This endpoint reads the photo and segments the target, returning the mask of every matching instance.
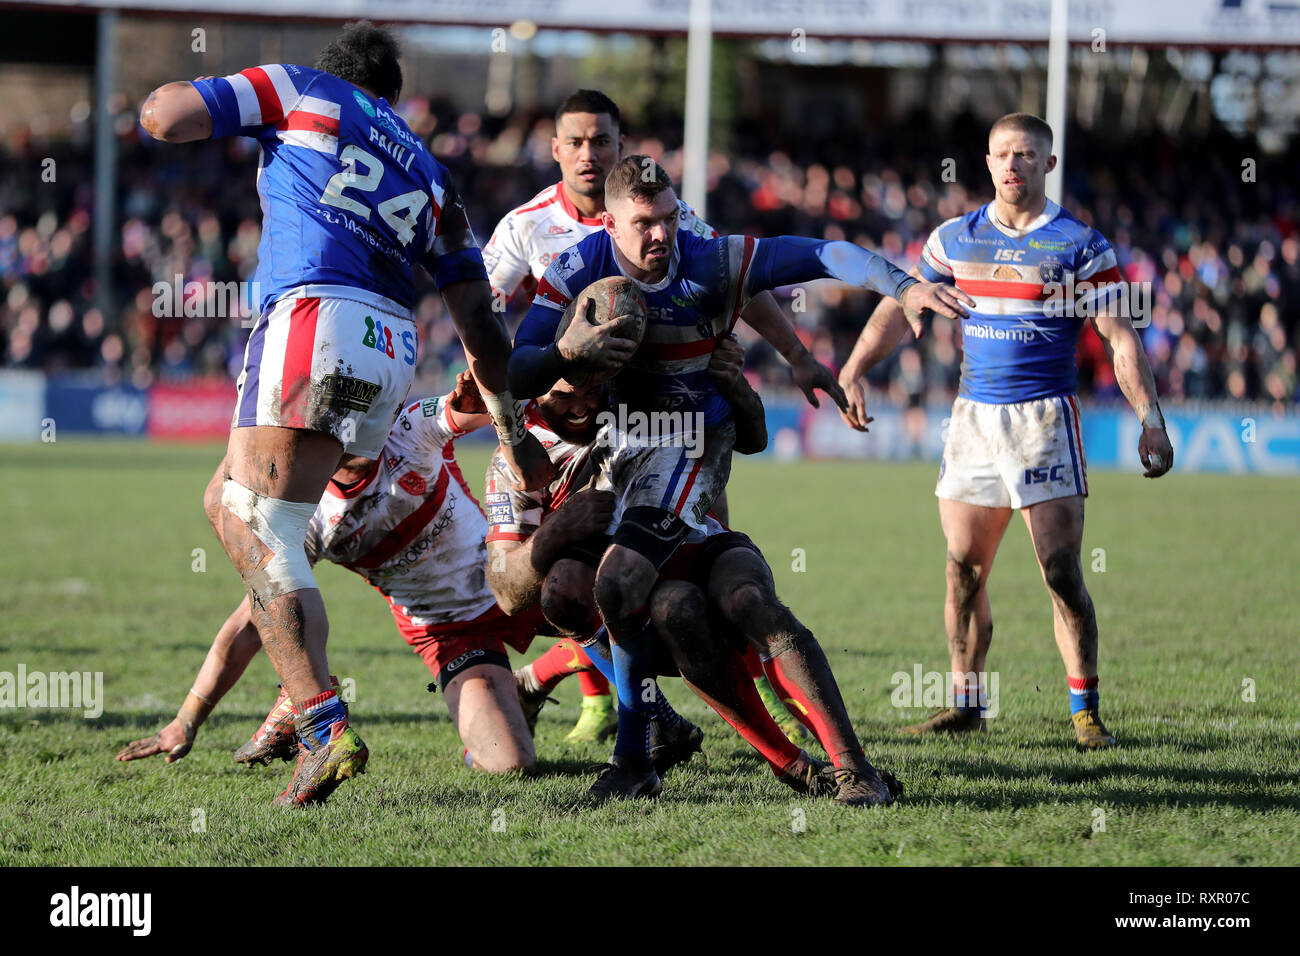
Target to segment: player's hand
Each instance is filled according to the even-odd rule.
[[[1166,430],[1162,428],[1144,428],[1140,436],[1138,446],[1140,460],[1145,469],[1144,476],[1150,478],[1157,478],[1168,472],[1172,468],[1174,452]]]
[[[735,388],[742,375],[744,360],[744,352],[735,335],[728,333],[717,342],[711,356],[708,371],[725,393],[731,393]]]
[[[456,386],[450,398],[449,404],[452,410],[459,413],[475,415],[488,413],[487,407],[481,396],[477,382],[467,369],[457,375]]]
[[[794,383],[804,394],[808,402],[815,408],[821,407],[813,389],[821,389],[833,400],[842,413],[849,406],[845,392],[837,382],[833,372],[805,350],[803,355],[791,365]]]
[[[847,401],[840,411],[841,417],[846,424],[858,431],[867,432],[869,423],[873,422],[874,418],[868,415],[865,406],[865,390],[862,386],[861,380],[841,374],[839,382],[843,389]]]
[[[597,326],[590,320],[595,308],[595,299],[587,298],[582,309],[576,313],[557,345],[560,356],[567,362],[594,373],[617,371],[629,360],[638,347],[636,340],[623,337],[622,333],[638,320],[632,315],[616,321]]]
[[[196,734],[196,727],[177,718],[151,737],[133,741],[116,756],[117,761],[129,761],[166,753],[166,762],[171,763],[184,757],[191,750]]]
[[[548,520],[560,524],[560,530],[566,539],[576,541],[605,532],[613,518],[616,498],[612,491],[588,489],[570,496]]]
[[[554,466],[548,454],[536,437],[530,432],[526,432],[522,441],[515,445],[500,445],[502,456],[516,478],[512,488],[517,491],[535,491],[546,487],[554,477]]]
[[[905,317],[918,340],[922,336],[924,314],[929,310],[957,321],[968,316],[966,305],[972,306],[976,304],[974,299],[954,286],[943,283],[920,282],[907,288],[900,303],[903,308]]]

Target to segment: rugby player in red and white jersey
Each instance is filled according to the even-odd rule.
[[[1055,167],[1050,126],[1034,115],[1019,113],[1001,117],[990,129],[986,161],[995,189],[994,201],[933,230],[914,276],[955,285],[972,305],[961,324],[964,346],[961,385],[953,410],[935,493],[947,546],[945,618],[956,704],[906,730],[917,733],[984,731],[987,689],[980,685],[992,634],[992,616],[986,588],[994,558],[1014,509],[1021,509],[1053,607],[1054,636],[1066,670],[1073,731],[1079,745],[1096,750],[1116,742],[1099,717],[1097,621],[1082,573],[1081,550],[1087,482],[1077,400],[1076,346],[1083,319],[1090,317],[1113,360],[1116,380],[1143,425],[1137,450],[1147,478],[1160,477],[1173,465],[1173,455],[1144,348],[1125,310],[1112,306],[1124,289],[1113,249],[1102,235],[1045,197],[1045,177]],[[871,316],[840,376],[851,403],[844,421],[861,431],[868,424],[859,379],[898,344],[909,325],[901,309],[884,299]]]
[[[486,520],[456,464],[453,440],[492,421],[471,376],[464,371],[451,394],[410,403],[399,416],[378,459],[348,456],[334,474],[310,522],[305,549],[310,561],[329,560],[357,572],[386,597],[401,636],[425,662],[442,688],[453,721],[476,769],[495,772],[530,769],[536,760],[532,740],[521,707],[504,646],[525,650],[539,627],[547,628],[537,608],[510,618],[497,605],[484,577]],[[170,763],[188,753],[198,727],[234,683],[263,644],[246,597],[220,630],[181,713],[155,736],[132,743],[117,756],[126,761],[165,752]],[[251,763],[302,756],[294,730],[292,702],[284,691],[255,736],[236,753],[236,760]],[[204,499],[211,518],[219,508],[222,468],[218,469]]]

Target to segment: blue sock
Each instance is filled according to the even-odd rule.
[[[611,684],[617,687],[617,681],[607,629],[602,625],[588,641],[583,644],[584,651],[597,669]],[[677,713],[660,690],[656,680],[655,685],[655,696],[652,704],[653,716],[660,719],[669,720],[678,717]]]
[[[300,739],[309,750],[314,750],[329,743],[333,724],[346,719],[347,715],[340,698],[332,690],[327,693],[326,699],[313,703],[297,714]]]
[[[649,761],[649,721],[654,716],[653,702],[643,700],[643,680],[654,678],[647,664],[646,639],[640,634],[632,651],[621,645],[611,644],[611,652],[615,673],[614,685],[618,696],[618,729],[614,749],[614,755],[640,763]],[[656,690],[653,697],[660,697]]]
[[[1098,677],[1084,679],[1067,677],[1071,715],[1087,709],[1098,710],[1099,704]]]

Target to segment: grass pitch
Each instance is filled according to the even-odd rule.
[[[1300,861],[1300,721],[1295,480],[1172,475],[1157,482],[1120,474],[1092,474],[1084,562],[1101,634],[1102,714],[1122,746],[1099,754],[1076,751],[1069,729],[1064,675],[1052,638],[1050,610],[1022,522],[1012,523],[990,583],[996,630],[989,667],[1000,675],[1000,712],[983,740],[903,740],[896,729],[926,713],[892,706],[893,673],[948,670],[942,623],[943,557],[930,465],[737,462],[730,491],[734,524],[754,536],[774,568],[780,594],[825,646],[870,758],[898,773],[907,793],[893,808],[862,811],[797,797],[775,782],[758,757],[677,680],[664,683],[676,706],[706,730],[705,755],[669,776],[658,802],[577,809],[604,748],[566,754],[561,740],[579,713],[576,683],[562,684],[538,727],[539,776],[492,778],[461,766],[461,746],[426,670],[397,635],[383,600],[357,577],[331,565],[317,569],[331,617],[331,670],[355,681],[354,721],[373,752],[368,775],[341,788],[326,807],[291,813],[270,805],[292,766],[247,769],[229,758],[274,700],[277,679],[260,657],[201,730],[192,754],[169,767],[158,758],[121,765],[112,759],[122,745],[170,721],[221,622],[242,596],[240,584],[206,525],[199,500],[220,448],[62,440],[54,444],[7,447],[0,496],[6,521],[0,568],[0,671],[102,671],[104,711],[96,720],[68,710],[0,708],[0,864],[300,865],[328,858],[342,864],[1295,864]],[[463,450],[462,467],[474,485],[487,459],[482,445]]]

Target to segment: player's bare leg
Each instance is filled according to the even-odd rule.
[[[877,777],[880,787],[864,788],[839,769],[813,760],[793,744],[772,718],[758,694],[740,652],[711,628],[706,595],[698,586],[684,581],[672,580],[659,583],[651,597],[651,617],[659,635],[684,681],[767,760],[777,778],[798,792],[829,797],[852,806],[892,803],[896,792]]]
[[[602,624],[593,597],[596,570],[585,562],[571,558],[561,558],[552,565],[540,594],[541,607],[548,621],[562,632],[578,639],[585,639]],[[579,671],[579,684],[583,694],[581,716],[563,740],[570,746],[601,742],[614,735],[617,728],[617,714],[608,682],[597,668]]]
[[[709,600],[722,616],[759,649],[768,677],[782,698],[794,702],[797,714],[826,751],[837,771],[842,771],[841,788],[847,793],[860,791],[864,803],[888,802],[889,789],[866,757],[852,725],[841,694],[823,650],[813,635],[777,597],[770,569],[760,553],[747,547],[730,548],[716,559],[709,580]]]
[[[318,432],[264,425],[233,429],[225,463],[228,470],[223,489],[220,538],[248,590],[253,622],[261,635],[265,649],[295,707],[297,727],[303,746],[291,785],[275,802],[295,806],[327,798],[340,781],[363,771],[369,752],[348,723],[340,701],[330,686],[325,647],[329,629],[324,604],[303,553],[307,523],[342,455],[342,444],[332,436]]]
[[[1072,717],[1077,741],[1085,747],[1098,748],[1113,745],[1114,739],[1100,721],[1097,697],[1098,657],[1098,637],[1094,606],[1083,580],[1081,553],[1085,509],[1083,496],[1076,495],[1038,503],[1024,509],[1023,516],[1030,533],[1044,582],[1052,599],[1055,639],[1066,669],[1070,690]]]
[[[944,709],[922,723],[903,728],[907,733],[956,733],[984,729],[983,720],[967,694],[974,691],[968,675],[984,673],[993,631],[991,608],[987,593],[987,584],[997,551],[1012,514],[1011,508],[992,508],[939,498],[940,520],[947,544],[945,575],[946,585],[944,616],[950,655],[950,666],[959,702],[968,704]]]
[[[519,702],[514,674],[507,668],[496,664],[484,664],[459,674],[446,684],[445,697],[452,719],[476,769],[492,773],[532,770],[536,761],[534,745]]]

